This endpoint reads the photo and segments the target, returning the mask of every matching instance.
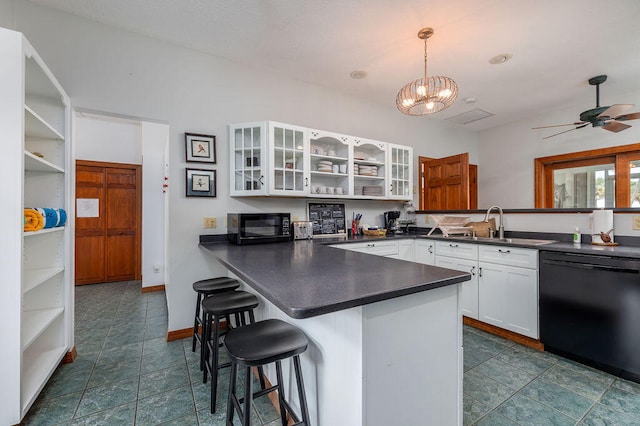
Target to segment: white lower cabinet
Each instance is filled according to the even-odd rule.
[[[468,317],[533,338],[538,339],[538,250],[505,246],[460,243],[444,241],[436,241],[436,266],[472,273],[472,279],[462,284],[462,296],[463,314]]]
[[[435,245],[435,240],[428,240],[418,239],[414,241],[414,262],[430,265],[434,266],[436,262]]]
[[[463,315],[475,319],[479,319],[478,299],[479,295],[478,252],[478,246],[474,244],[454,243],[436,241],[436,247],[435,266],[471,273],[472,279],[462,283],[462,307]]]
[[[415,244],[414,240],[406,239],[408,240],[398,240],[398,258],[402,260],[411,261],[415,261]]]
[[[398,258],[399,253],[398,250],[398,241],[377,241],[373,242],[353,243],[332,245],[332,247],[376,255],[390,257]]]
[[[538,339],[538,289],[537,250],[510,247],[488,246],[479,246],[479,269],[480,273],[479,282],[479,320],[535,339]],[[511,266],[515,264],[527,267]]]

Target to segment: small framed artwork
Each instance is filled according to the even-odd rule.
[[[186,169],[186,197],[216,197],[216,170],[191,169]]]
[[[185,133],[186,153],[186,162],[198,162],[216,164],[216,140],[215,136],[211,135],[196,134],[190,133]]]

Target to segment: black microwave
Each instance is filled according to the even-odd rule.
[[[248,244],[279,242],[290,241],[290,213],[228,213],[227,220],[227,226],[228,230],[227,235],[230,242],[241,245]]]

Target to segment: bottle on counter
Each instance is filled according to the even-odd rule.
[[[580,244],[581,242],[581,234],[579,228],[580,227],[575,227],[575,229],[573,235],[573,243],[576,244]]]

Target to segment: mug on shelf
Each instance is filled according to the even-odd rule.
[[[332,172],[335,173],[339,173],[339,166],[334,164],[332,167]]]
[[[339,173],[346,174],[347,172],[347,166],[346,164],[342,164],[340,165],[339,166]]]

